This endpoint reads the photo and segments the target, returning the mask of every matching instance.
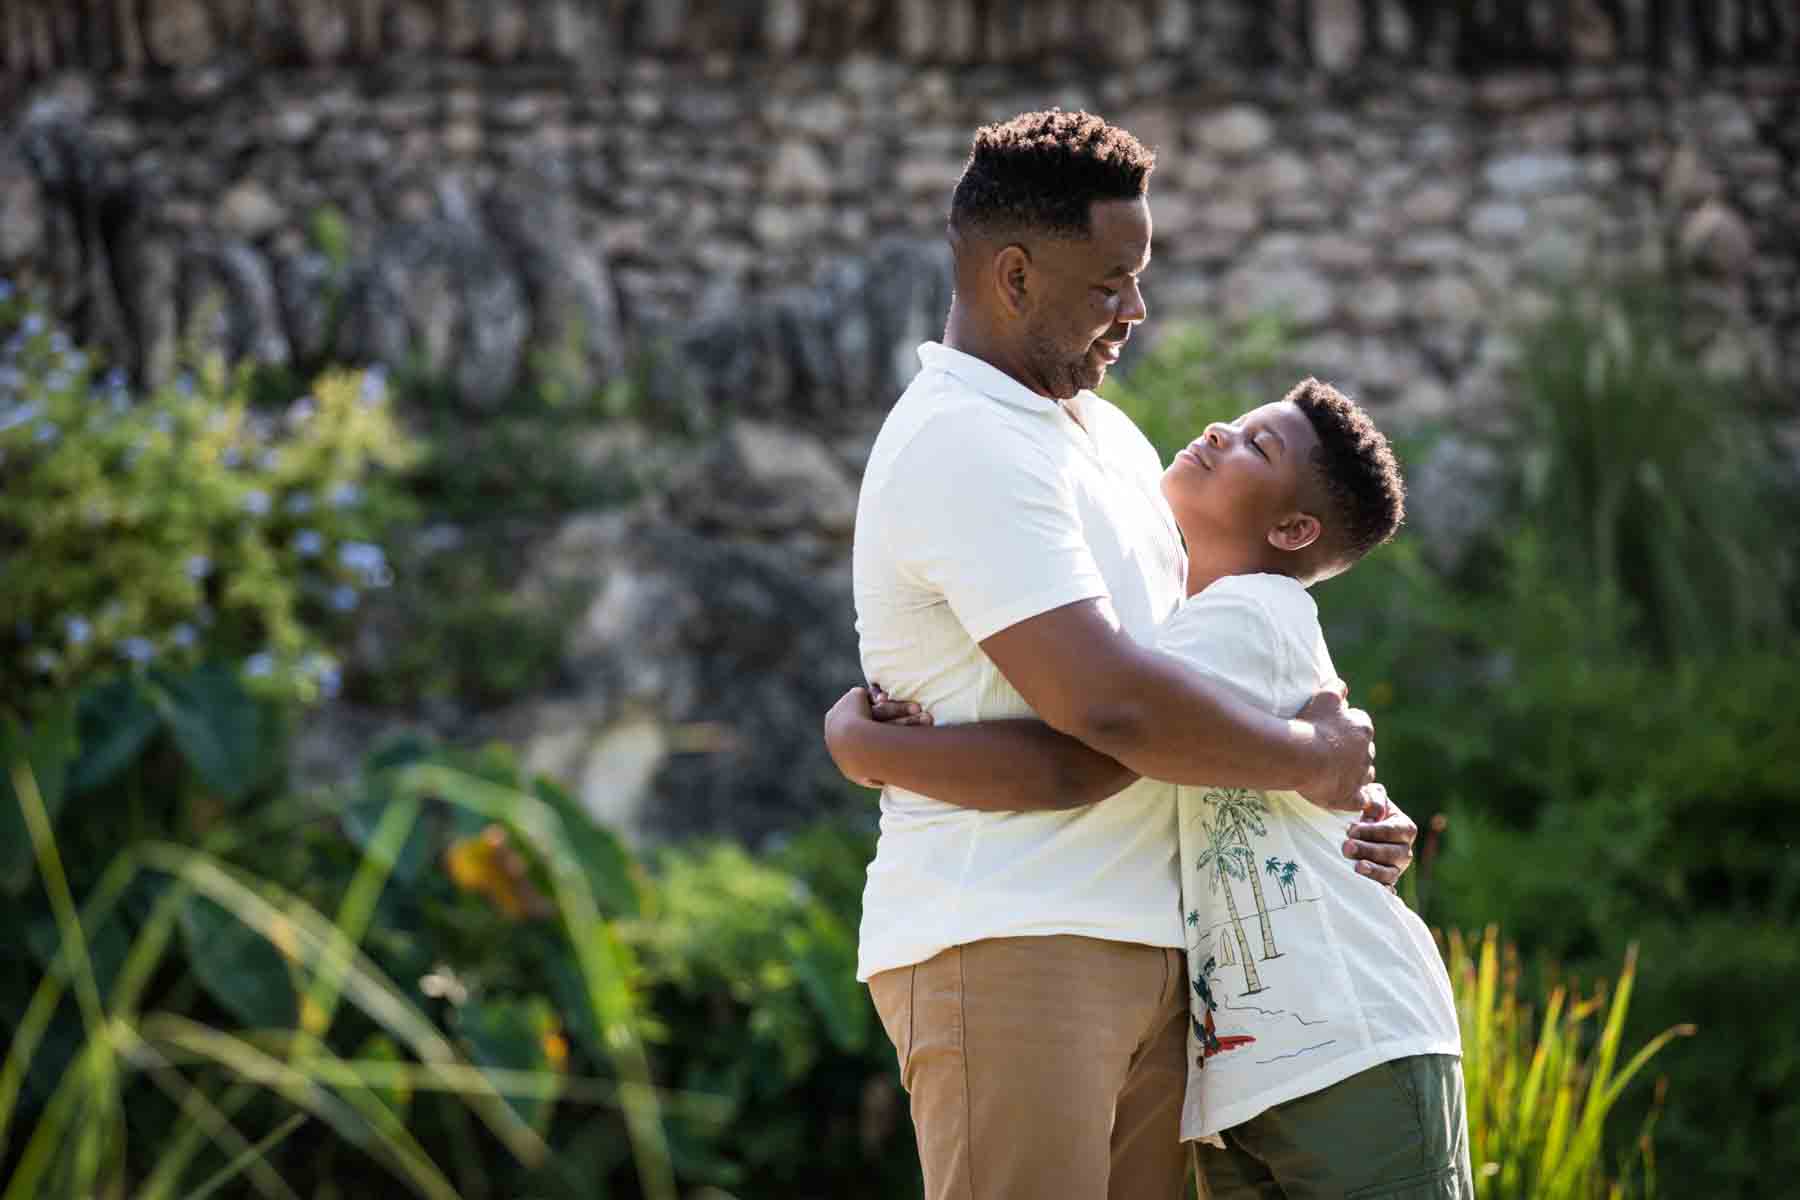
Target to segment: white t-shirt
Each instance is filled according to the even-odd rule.
[[[1359,875],[1341,851],[1350,817],[1321,810],[1295,793],[1178,787],[1181,872],[1190,986],[1189,1076],[1182,1122],[1183,1139],[1203,1138],[1386,1061],[1422,1053],[1461,1055],[1458,1025],[1447,973],[1427,928],[1395,894]],[[1301,584],[1284,576],[1260,574],[1223,578],[1185,602],[1162,629],[1157,646],[1272,714],[1290,717],[1335,676],[1313,600]]]
[[[922,369],[888,415],[871,452],[861,488],[853,555],[854,593],[865,677],[929,710],[938,724],[1035,715],[978,646],[980,641],[1023,620],[1082,599],[1103,598],[1122,629],[1147,645],[1182,598],[1185,564],[1177,531],[1160,492],[1160,457],[1127,417],[1092,392],[1073,400],[1082,420],[983,361],[933,342],[920,347]],[[1182,946],[1172,786],[1142,780],[1104,803],[1070,811],[1001,814],[974,811],[890,786],[884,790],[877,854],[867,873],[857,978],[925,960],[949,947],[989,937],[1072,934],[1165,947]]]

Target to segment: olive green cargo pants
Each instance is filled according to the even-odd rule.
[[[1327,1088],[1277,1106],[1222,1134],[1226,1149],[1196,1142],[1193,1147],[1200,1196],[1208,1200],[1470,1200],[1474,1197],[1460,1060],[1449,1055],[1424,1055],[1393,1060],[1357,1074]]]

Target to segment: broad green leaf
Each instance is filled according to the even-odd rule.
[[[230,800],[242,799],[263,776],[265,743],[262,708],[242,687],[231,668],[221,664],[208,664],[182,675],[152,672],[146,685],[149,697],[186,760],[208,787]]]
[[[236,1018],[251,1028],[292,1028],[297,1024],[298,1008],[287,964],[272,944],[204,895],[192,895],[183,903],[179,918],[188,965],[209,994]]]
[[[22,762],[29,768],[53,825],[67,791],[65,782],[68,766],[78,750],[74,699],[71,695],[43,714],[27,729],[9,717],[0,722],[0,889],[15,896],[24,891],[35,873],[35,852],[11,778],[12,764]]]
[[[82,691],[77,709],[80,752],[69,773],[68,790],[71,795],[81,795],[107,784],[137,758],[159,725],[157,712],[145,698],[136,679],[122,675]]]

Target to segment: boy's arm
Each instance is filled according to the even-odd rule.
[[[854,688],[836,703],[825,718],[825,740],[834,760],[845,777],[869,787],[890,784],[963,807],[987,811],[1037,811],[1073,808],[1103,800],[1134,782],[1139,776],[1115,761],[1033,718],[930,727],[928,717],[917,718],[917,706],[882,702],[879,714],[867,688]]]

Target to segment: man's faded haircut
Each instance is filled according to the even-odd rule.
[[[1405,488],[1399,465],[1386,437],[1376,427],[1366,411],[1330,385],[1309,377],[1294,387],[1285,397],[1307,416],[1321,443],[1313,452],[1312,464],[1333,509],[1328,523],[1336,528],[1326,533],[1337,553],[1347,563],[1353,563],[1393,536],[1403,520]]]
[[[1067,237],[1084,237],[1091,232],[1090,209],[1094,201],[1131,200],[1144,195],[1156,155],[1128,132],[1086,112],[1053,109],[1023,114],[976,130],[971,154],[952,197],[949,225],[958,232],[988,236],[1035,232]]]

